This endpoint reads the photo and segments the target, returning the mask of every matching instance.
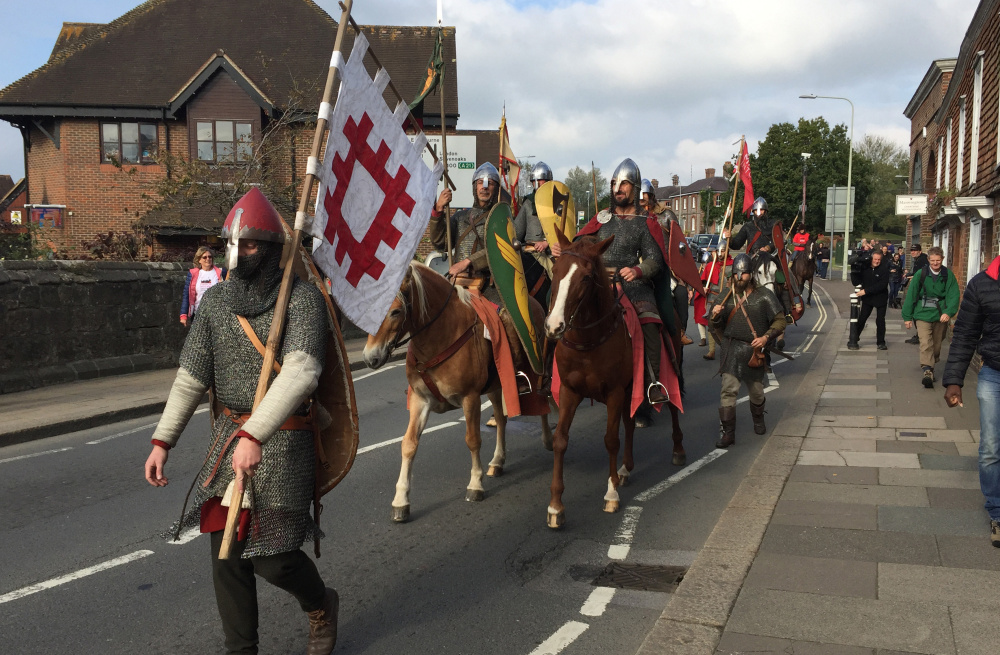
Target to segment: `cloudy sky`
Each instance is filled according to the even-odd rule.
[[[608,173],[627,155],[638,161],[644,176],[665,181],[676,173],[685,184],[704,175],[704,168],[720,166],[736,150],[732,143],[745,133],[752,151],[772,123],[822,115],[832,122],[849,123],[850,107],[843,101],[798,99],[804,93],[849,97],[855,104],[855,140],[866,134],[884,135],[905,146],[909,139],[909,125],[902,112],[933,59],[955,56],[979,0],[444,0],[444,24],[457,26],[460,128],[495,129],[505,102],[514,153],[547,161],[561,178],[572,165],[588,166],[591,160]],[[107,23],[138,4],[138,0],[0,0],[8,26],[0,74],[1,88],[45,63],[63,21]],[[435,24],[437,0],[356,0],[354,16],[362,24]],[[0,172],[19,177],[24,173],[19,131],[0,121]],[[333,17],[340,17],[335,0],[318,0]]]

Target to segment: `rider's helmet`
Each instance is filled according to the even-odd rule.
[[[500,183],[500,174],[496,167],[491,162],[486,162],[478,167],[473,174],[473,183],[474,187],[480,180],[485,187],[491,181],[496,182],[499,187]]]
[[[768,210],[767,201],[762,196],[758,196],[750,208],[750,214],[755,218],[762,217]]]
[[[744,274],[751,273],[751,260],[750,256],[744,253],[740,253],[734,257],[732,267],[732,273],[733,277],[739,277]]]
[[[554,178],[552,169],[545,163],[540,161],[535,164],[531,171],[530,179],[533,184],[542,183],[553,180]]]

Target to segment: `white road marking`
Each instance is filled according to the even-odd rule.
[[[404,437],[400,435],[400,437],[378,443],[358,449],[357,454],[358,455],[390,445],[401,442]],[[424,435],[439,430],[461,424],[460,421],[452,421],[425,429],[421,434]]]
[[[574,621],[569,621],[532,651],[530,655],[556,655],[568,646],[588,629],[589,625],[585,623]]]
[[[203,534],[199,528],[193,527],[181,533],[176,541],[172,540],[168,540],[167,543],[171,545],[182,545],[194,540]]]
[[[635,502],[645,502],[654,498],[671,487],[714,460],[729,452],[725,449],[715,449],[700,459],[656,485],[637,495],[634,499]]]
[[[353,377],[353,382],[358,382],[367,378],[400,366],[404,366],[405,365],[404,361],[399,363],[391,364],[357,377]]]
[[[587,616],[597,617],[602,616],[615,593],[616,589],[609,587],[596,587],[591,593],[587,600],[581,608],[580,613]]]
[[[147,429],[156,427],[158,423],[151,423],[131,429],[90,441],[86,442],[86,445],[94,445],[102,443],[124,436],[130,435]],[[209,411],[209,407],[206,406],[196,410],[193,414],[194,415],[205,413]]]
[[[36,457],[44,455],[58,453],[68,451],[74,449],[71,447],[62,448],[30,454],[22,455],[4,459],[0,459],[0,464]]]
[[[155,553],[149,550],[140,550],[125,556],[113,559],[97,565],[78,570],[78,571],[19,589],[0,596],[0,604],[19,599],[47,589],[53,588],[78,579],[152,555]]]
[[[629,552],[636,530],[639,517],[642,511],[642,507],[633,506],[629,506],[625,508],[623,517],[619,528],[608,551],[608,558],[618,560],[624,560]]]

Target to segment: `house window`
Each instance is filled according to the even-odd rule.
[[[714,197],[714,206],[717,207],[721,207],[721,194],[715,194]]]
[[[965,143],[966,109],[966,98],[963,96],[960,103],[960,110],[958,136],[956,167],[956,184],[955,189],[959,190],[963,187],[964,181],[964,165]]]
[[[914,153],[912,174],[911,193],[916,194],[923,193],[923,175],[921,154],[918,150]]]
[[[253,145],[253,123],[228,120],[217,120],[215,121],[198,121],[196,125],[197,147],[198,160],[221,163],[245,162],[251,160]]]
[[[945,155],[945,187],[951,187],[951,168],[952,146],[952,127],[953,119],[949,117],[947,125]]]
[[[941,163],[944,156],[943,149],[943,137],[939,137],[938,142],[938,153],[935,167],[936,175],[936,179],[935,192],[941,188],[942,182],[942,168]]]
[[[983,55],[979,55],[977,59],[974,75],[973,92],[973,100],[971,134],[970,162],[969,179],[970,185],[975,185],[977,182],[981,115],[982,94]]]
[[[102,162],[109,163],[154,163],[157,155],[157,128],[155,124],[141,123],[115,122],[101,124],[102,156]]]

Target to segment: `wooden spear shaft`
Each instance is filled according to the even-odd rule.
[[[729,247],[729,240],[732,236],[731,232],[732,228],[733,219],[735,212],[735,203],[741,177],[739,168],[742,162],[743,152],[743,146],[745,142],[745,137],[741,137],[740,148],[740,154],[737,160],[736,177],[734,184],[734,188],[727,211],[728,220],[724,226],[724,231],[729,232],[729,237],[726,238],[725,246],[721,260],[722,271],[725,272],[725,264],[728,257]],[[720,293],[723,287],[727,283],[728,277],[720,281]]]
[[[441,128],[442,150],[442,159],[444,170],[448,170],[446,123],[444,96],[444,66],[442,63],[438,87]],[[449,269],[451,269],[453,262],[453,249],[452,239],[450,201],[444,208],[444,217],[446,228],[446,241]],[[441,36],[443,51],[443,32]],[[443,29],[439,25],[439,30]]]
[[[253,404],[253,410],[257,409],[267,391],[278,348],[282,339],[294,277],[291,259],[297,255],[301,245],[303,224],[311,197],[314,180],[318,174],[318,170],[305,176],[292,237],[291,248],[285,250],[290,254],[285,262],[280,289],[274,309],[262,367]],[[220,559],[229,559],[235,540],[239,516],[245,489],[244,478],[237,476],[228,512],[227,521],[219,556]],[[328,73],[322,101],[328,105],[332,97],[339,64],[343,59],[341,54],[345,27],[349,19],[353,0],[347,0],[339,23],[335,40],[334,53]],[[320,111],[311,152],[311,161],[318,161],[327,125],[327,118]]]

